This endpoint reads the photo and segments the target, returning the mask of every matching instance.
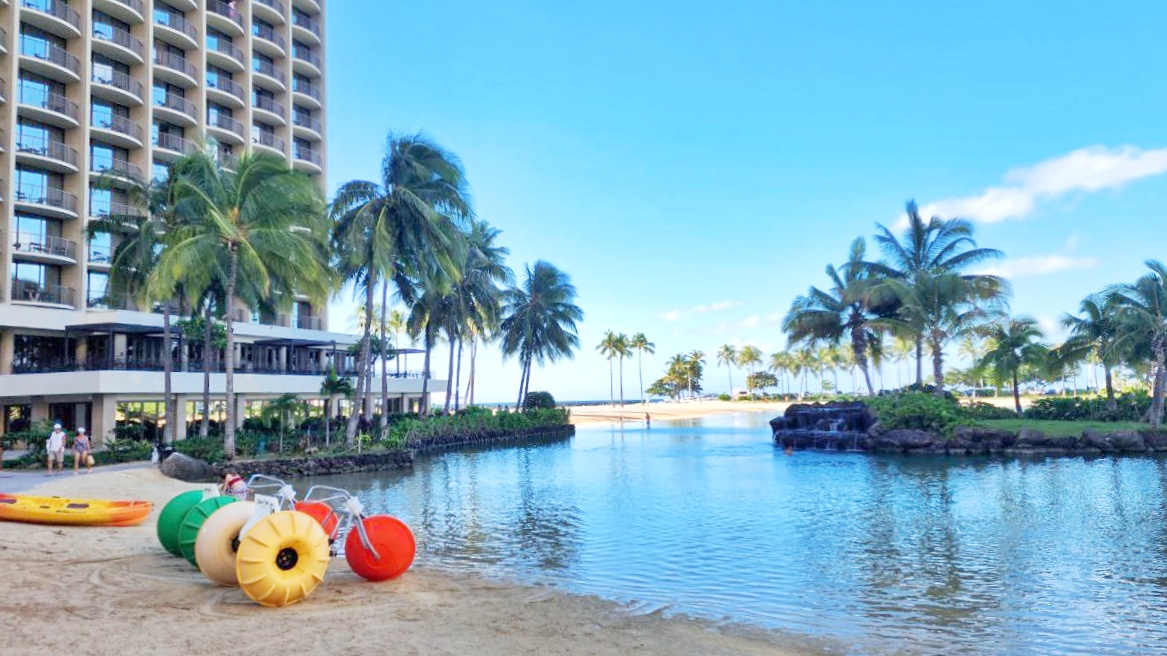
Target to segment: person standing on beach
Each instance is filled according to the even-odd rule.
[[[646,423],[646,429],[651,427],[651,420],[650,416],[648,412],[645,412],[644,418]]]
[[[56,423],[46,442],[47,456],[47,475],[52,475],[54,462],[56,462],[60,473],[63,473],[63,466],[66,436],[60,423]]]
[[[91,473],[93,468],[92,460],[90,460],[91,444],[90,439],[84,427],[79,427],[74,438],[73,447],[74,475],[79,474],[79,466],[82,461],[85,461],[87,465],[87,473]]]

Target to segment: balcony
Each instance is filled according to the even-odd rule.
[[[246,60],[243,51],[233,44],[221,37],[207,44],[207,52],[209,57],[214,63],[222,68],[236,72],[244,72]]]
[[[319,45],[322,35],[319,23],[316,19],[306,15],[293,12],[292,22],[297,38],[303,38],[314,43],[314,45]]]
[[[87,258],[87,262],[90,268],[108,270],[112,265],[113,249],[108,246],[102,246],[90,244],[88,249]]]
[[[180,15],[167,12],[155,11],[154,16],[156,27],[153,33],[165,41],[184,50],[199,47],[198,30]]]
[[[257,40],[253,41],[253,47],[276,57],[284,57],[286,53],[286,42],[283,36],[269,27],[256,24],[252,29],[252,34]]]
[[[154,71],[156,76],[181,86],[190,87],[197,86],[195,67],[183,57],[170,52],[156,51],[154,61],[157,66]]]
[[[163,96],[155,96],[154,100],[155,114],[164,113],[171,122],[181,125],[192,126],[197,125],[197,109],[194,103],[176,94],[167,93]]]
[[[143,144],[143,131],[141,127],[126,116],[116,115],[102,115],[92,114],[91,127],[101,131],[100,136],[102,140],[128,148],[140,148]]]
[[[284,71],[276,68],[272,63],[260,60],[253,61],[253,71],[260,75],[253,80],[258,84],[268,87],[274,87],[280,91],[286,90],[286,75]]]
[[[77,162],[77,151],[60,141],[42,139],[31,135],[18,135],[16,141],[16,159],[18,163],[30,164],[36,167],[61,173],[74,173],[78,171]]]
[[[77,218],[77,197],[61,189],[50,187],[43,188],[27,186],[15,189],[15,204],[24,209],[28,209],[41,214],[65,218]]]
[[[314,77],[318,77],[322,75],[322,65],[319,56],[312,50],[297,44],[293,47],[293,65],[296,72],[309,75]]]
[[[308,315],[280,313],[276,315],[276,325],[286,327],[310,330],[323,330],[323,322],[321,317]]]
[[[316,109],[322,108],[323,95],[319,87],[301,78],[294,78],[293,83],[293,90],[298,96],[297,100],[302,101]]]
[[[44,91],[38,87],[22,85],[18,88],[20,108],[19,113],[23,115],[28,115],[42,122],[59,127],[79,127],[79,107],[62,95]]]
[[[94,9],[98,10],[125,22],[131,24],[136,24],[144,22],[144,8],[142,0],[94,0],[93,5]]]
[[[207,18],[208,25],[212,26],[226,33],[232,33],[237,36],[244,36],[242,15],[230,4],[221,0],[206,0]]]
[[[311,149],[300,146],[294,149],[295,166],[310,173],[318,173],[322,172],[322,156],[317,152]]]
[[[323,134],[323,130],[321,122],[310,115],[301,112],[293,113],[293,123],[296,129],[296,133],[300,135],[305,132],[307,132],[306,136],[315,140],[320,140]]]
[[[122,28],[102,23],[93,23],[93,36],[94,50],[99,51],[112,58],[130,65],[144,63],[144,57],[145,49],[143,43]]]
[[[254,108],[268,114],[268,118],[275,119],[280,126],[285,125],[286,121],[284,117],[285,110],[285,106],[272,98],[264,96],[256,96],[254,99]]]
[[[119,71],[111,70],[100,72],[96,69],[92,71],[91,80],[95,85],[91,88],[95,96],[121,104],[133,106],[139,106],[143,104],[143,86],[141,82]]]
[[[30,281],[13,279],[12,298],[13,303],[30,303],[42,305],[64,306],[70,308],[74,308],[75,289],[53,284],[44,285]]]
[[[109,202],[107,207],[95,207],[91,205],[90,212],[90,219],[102,222],[107,222],[121,226],[132,227],[139,219],[144,218],[144,211],[137,207],[126,203],[116,202]]]
[[[106,158],[96,159],[91,160],[90,171],[101,175],[132,180],[143,180],[142,169],[136,165],[120,158]]]
[[[24,10],[21,14],[21,20],[65,39],[81,36],[81,19],[80,14],[67,4],[58,0],[22,0],[21,5]]]
[[[267,148],[276,151],[279,155],[284,155],[285,141],[271,132],[261,131],[253,131],[252,138],[253,145]]]
[[[76,243],[56,236],[38,235],[27,233],[18,233],[12,250],[20,259],[51,264],[76,264]]]
[[[267,21],[273,23],[282,24],[284,20],[285,7],[280,0],[255,0],[252,4],[252,12]]]
[[[20,51],[22,68],[49,78],[65,83],[77,82],[81,80],[80,75],[81,66],[78,58],[58,46],[23,35],[20,39]]]
[[[221,75],[207,78],[207,87],[209,92],[213,91],[218,93],[213,94],[218,101],[226,101],[226,103],[238,108],[245,107],[245,93],[243,87],[232,80]]]
[[[154,141],[154,146],[163,151],[156,154],[165,155],[168,150],[174,160],[179,156],[197,151],[197,143],[178,135],[166,133],[159,133]]]
[[[244,144],[244,128],[242,123],[235,119],[221,113],[214,114],[208,114],[207,121],[207,127],[212,130],[216,130],[217,134],[223,142],[227,143]]]

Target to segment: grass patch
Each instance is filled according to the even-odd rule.
[[[1071,421],[1049,420],[1035,420],[1018,418],[1012,419],[983,420],[976,423],[992,428],[1016,433],[1025,428],[1037,430],[1050,437],[1076,437],[1081,435],[1085,430],[1092,429],[1104,434],[1119,431],[1143,431],[1151,429],[1148,423],[1136,422]]]

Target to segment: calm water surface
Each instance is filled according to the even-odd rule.
[[[419,541],[419,564],[539,582],[653,609],[747,623],[815,638],[840,639],[837,650],[849,653],[1110,654],[1167,653],[1167,461],[1159,458],[1025,460],[906,458],[800,452],[788,457],[770,444],[766,415],[750,414],[625,429],[581,428],[573,440],[550,445],[453,453],[420,460],[411,473],[313,479],[357,491],[368,508],[397,515],[412,527]]]

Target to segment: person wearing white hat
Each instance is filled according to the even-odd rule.
[[[90,454],[91,448],[91,443],[84,427],[79,427],[74,438],[73,447],[74,471],[74,475],[79,474],[79,465],[84,460],[87,465],[87,473],[91,473],[93,468],[93,461]]]
[[[53,475],[54,463],[55,461],[59,473],[63,473],[63,466],[66,436],[60,423],[55,423],[46,443],[48,475]]]

